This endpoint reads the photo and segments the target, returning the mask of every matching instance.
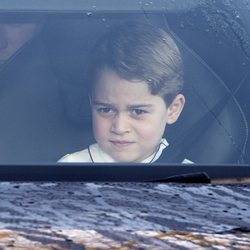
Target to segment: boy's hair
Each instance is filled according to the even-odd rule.
[[[148,84],[151,95],[158,95],[162,97],[167,105],[171,104],[176,95],[181,92],[183,85],[182,61],[180,52],[176,44],[167,32],[157,27],[144,23],[128,22],[115,27],[105,34],[99,41],[93,51],[92,58],[90,64],[88,81],[90,84],[90,91],[92,91],[101,72],[105,69],[109,69],[113,71],[121,78],[130,81],[144,81]]]

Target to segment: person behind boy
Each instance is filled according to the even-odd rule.
[[[184,106],[185,98],[181,93],[183,85],[182,59],[178,47],[168,33],[161,29],[148,24],[129,22],[113,28],[102,37],[93,51],[88,77],[94,136],[97,142],[86,149],[62,157],[58,162],[129,162],[150,163],[154,162],[161,156],[162,152],[168,145],[167,139],[162,138],[167,124],[173,124],[178,118]]]

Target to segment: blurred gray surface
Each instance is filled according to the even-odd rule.
[[[0,187],[0,249],[250,249],[250,185],[197,185],[136,183],[17,183],[1,182]]]

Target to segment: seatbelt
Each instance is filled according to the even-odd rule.
[[[177,140],[164,149],[161,156],[153,163],[182,163],[183,161],[186,157],[185,156],[187,149],[191,147],[192,145],[204,132],[220,114],[230,99],[231,95],[228,95],[218,102],[213,108],[206,112],[207,113],[203,116],[177,139]]]

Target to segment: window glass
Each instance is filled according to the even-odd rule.
[[[106,4],[61,5],[55,1],[50,5],[31,4],[27,1],[26,10],[17,5],[3,5],[0,15],[0,118],[0,164],[13,163],[46,163],[67,162],[126,162],[205,164],[250,164],[250,144],[248,133],[250,103],[248,99],[250,92],[250,38],[249,1],[202,1],[198,3],[191,1],[153,1],[123,2],[119,5],[110,0]],[[153,87],[166,81],[173,83],[169,89],[179,81],[178,64],[182,65],[184,87],[177,90],[168,90],[163,96],[162,89],[155,91]],[[168,60],[168,75],[163,65],[163,60]],[[102,46],[110,52],[109,56],[103,54]],[[174,40],[166,41],[165,35]],[[179,52],[183,64],[178,60]],[[141,28],[144,32],[134,33]],[[128,26],[132,30],[128,34]]]

